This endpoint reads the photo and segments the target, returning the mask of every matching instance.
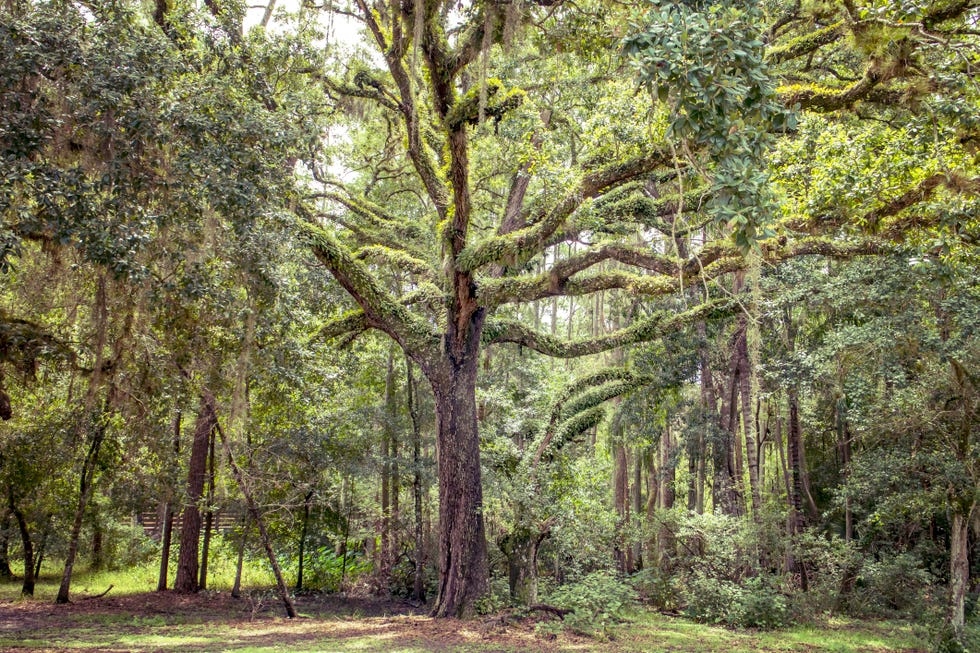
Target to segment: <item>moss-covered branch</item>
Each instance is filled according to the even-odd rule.
[[[555,358],[574,358],[604,352],[634,343],[651,341],[681,329],[696,321],[712,319],[733,314],[738,310],[737,302],[728,298],[713,300],[681,313],[662,311],[639,321],[628,327],[597,337],[569,340],[537,332],[518,321],[489,321],[484,331],[484,344],[514,343]]]
[[[439,338],[425,321],[415,316],[385,290],[364,264],[356,259],[332,234],[308,220],[299,222],[300,235],[309,245],[317,259],[327,267],[336,279],[354,299],[363,311],[366,326],[384,331],[394,339],[417,361],[423,362],[437,355]]]
[[[407,249],[418,257],[423,250],[424,233],[418,225],[408,221],[398,219],[388,214],[379,206],[364,198],[356,198],[351,195],[334,192],[325,192],[310,196],[319,199],[326,199],[342,206],[351,214],[356,217],[356,221],[347,219],[341,220],[342,224],[363,234],[376,235],[379,242],[390,243],[394,249]]]
[[[771,64],[777,64],[810,54],[824,46],[836,42],[843,36],[845,28],[844,20],[801,36],[781,45],[769,49],[766,53],[766,61]]]
[[[424,277],[430,280],[434,279],[434,271],[425,261],[412,256],[404,251],[380,245],[368,245],[357,250],[354,255],[358,260],[371,260],[380,262],[390,265],[395,269],[407,272],[411,274]]]
[[[980,194],[980,177],[971,178],[959,173],[953,173],[938,173],[930,176],[878,207],[860,217],[854,222],[873,233],[878,233],[891,240],[899,240],[916,224],[916,220],[907,221],[897,220],[881,228],[886,219],[897,215],[930,199],[938,189],[944,188],[953,193],[972,195]],[[784,222],[783,226],[795,231],[811,231],[841,226],[842,220],[822,215],[795,218]]]
[[[471,271],[492,263],[519,265],[527,261],[547,246],[549,237],[565,224],[567,220],[579,207],[585,199],[591,198],[667,164],[671,160],[668,151],[656,149],[645,155],[586,174],[574,191],[568,194],[556,205],[539,217],[532,226],[467,247],[458,256],[456,265],[458,270]]]
[[[809,85],[801,85],[778,88],[780,99],[788,108],[797,106],[802,110],[823,111],[836,111],[850,107],[857,102],[868,97],[875,87],[886,78],[872,64],[866,71],[860,80],[849,86],[840,90]]]

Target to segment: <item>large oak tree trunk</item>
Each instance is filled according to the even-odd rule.
[[[439,491],[439,582],[438,595],[432,613],[434,617],[464,617],[472,615],[476,601],[486,593],[488,585],[487,549],[484,525],[476,396],[479,344],[482,315],[473,316],[463,347],[447,354],[439,368],[428,372],[435,398],[438,427],[437,444]]]
[[[174,585],[174,591],[182,593],[192,593],[198,591],[198,564],[199,544],[202,522],[198,505],[203,493],[206,475],[207,457],[211,434],[216,424],[216,417],[211,404],[202,397],[195,425],[188,475],[186,505],[183,512],[177,573]]]

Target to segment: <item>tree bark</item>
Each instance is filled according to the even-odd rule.
[[[950,618],[952,627],[957,638],[962,638],[965,630],[965,599],[969,583],[969,538],[970,520],[975,504],[966,510],[957,510],[952,514],[950,540],[950,603],[951,609]]]
[[[0,522],[0,580],[10,580],[13,575],[9,563],[9,537],[7,529],[10,519],[11,514],[9,508],[4,511],[2,519]]]
[[[297,614],[284,579],[263,520],[242,473],[232,453],[229,443],[217,419],[214,397],[206,389],[202,394],[202,403],[207,405],[211,417],[212,427],[217,430],[224,452],[228,458],[232,473],[245,499],[248,510],[257,527],[277,584],[277,588],[288,618],[295,618]]]
[[[216,418],[212,404],[201,397],[193,438],[187,481],[187,493],[183,515],[177,573],[173,590],[180,593],[193,593],[199,590],[198,564],[199,544],[201,532],[201,517],[199,505],[204,489],[209,441],[216,424]]]
[[[79,484],[79,499],[70,533],[62,579],[55,602],[59,604],[69,603],[70,586],[74,563],[77,556],[78,546],[85,509],[91,495],[98,458],[106,432],[106,426],[103,422],[104,416],[99,414],[97,423],[88,425],[92,435],[87,454],[83,462]],[[107,396],[106,402],[107,406],[109,401]]]
[[[303,580],[305,549],[305,545],[307,537],[310,517],[311,505],[314,494],[314,490],[310,488],[304,499],[303,516],[301,526],[301,530],[298,545],[298,566],[297,577],[295,587],[296,592],[303,591]]]
[[[439,591],[432,613],[434,617],[467,617],[473,614],[476,601],[487,592],[489,577],[484,521],[479,442],[475,392],[478,367],[479,340],[483,322],[483,311],[479,308],[467,324],[468,333],[457,338],[452,331],[446,338],[448,352],[439,370],[429,377],[435,398],[438,427],[437,446],[439,489]]]
[[[27,522],[23,513],[16,504],[12,487],[8,489],[8,505],[11,512],[14,516],[21,536],[24,573],[21,594],[24,596],[33,596],[35,587],[34,564],[34,555],[33,544]]]
[[[157,591],[165,591],[167,587],[169,568],[169,564],[174,518],[174,500],[170,496],[165,504],[164,510],[160,569],[159,573]],[[175,461],[179,453],[182,412],[178,410],[175,416],[173,426],[173,451]],[[173,493],[173,485],[169,491]]]
[[[413,364],[410,358],[406,355],[406,389],[408,409],[412,425],[413,492],[414,525],[414,573],[412,598],[417,601],[425,601],[424,574],[424,565],[425,557],[423,531],[421,453],[421,429],[416,394],[416,386],[413,369]]]
[[[206,499],[206,509],[204,523],[204,534],[201,552],[200,572],[198,589],[206,589],[208,569],[210,544],[214,522],[215,468],[215,433],[213,428],[209,437],[208,455],[208,489]]]

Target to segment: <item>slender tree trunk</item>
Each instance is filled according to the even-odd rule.
[[[295,587],[296,592],[303,591],[303,579],[305,548],[305,544],[307,537],[311,509],[311,505],[314,494],[314,490],[310,489],[304,499],[303,518],[302,517],[301,530],[298,546],[298,569]]]
[[[626,447],[622,442],[622,422],[617,418],[612,435],[615,442],[614,459],[614,500],[615,508],[618,518],[616,543],[614,547],[614,554],[619,571],[624,574],[632,571],[632,563],[631,546],[626,534],[630,519],[629,494],[628,459]]]
[[[207,580],[210,544],[214,522],[215,472],[215,432],[213,428],[209,437],[208,457],[208,489],[206,497],[206,509],[204,523],[204,534],[201,552],[200,572],[198,588],[202,590],[207,588]]]
[[[451,332],[446,338],[447,350],[443,365],[430,379],[435,399],[438,426],[437,445],[439,489],[439,592],[432,614],[437,617],[465,617],[473,614],[476,601],[487,592],[489,576],[483,509],[479,440],[475,398],[480,333],[483,321],[483,309],[479,309],[467,325],[468,333],[457,338]]]
[[[423,532],[421,454],[421,431],[418,408],[416,397],[416,385],[413,369],[413,364],[410,358],[406,355],[406,390],[408,409],[412,425],[413,494],[414,522],[414,574],[412,598],[417,601],[425,601],[424,574],[424,566],[425,558]]]
[[[633,479],[632,486],[633,508],[633,521],[639,533],[642,525],[643,512],[644,508],[643,495],[643,474],[642,470],[643,460],[643,452],[638,446],[633,453]],[[633,545],[633,551],[634,569],[639,569],[643,567],[643,547],[642,538],[637,537]]]
[[[239,544],[236,565],[236,571],[231,594],[232,598],[240,598],[244,557],[248,536],[248,530],[250,526],[248,513],[246,512],[241,521],[241,538]]]
[[[733,340],[727,382],[722,382],[721,414],[719,420],[720,429],[715,445],[714,459],[715,469],[715,481],[714,494],[715,508],[720,508],[725,515],[739,515],[738,487],[740,483],[736,469],[736,451],[739,447],[736,439],[738,419],[737,399],[738,383],[738,373],[737,358]]]
[[[33,575],[35,579],[40,578],[41,570],[49,534],[48,528],[43,528],[40,541],[36,549]]]
[[[740,317],[739,334],[736,345],[738,364],[739,393],[741,401],[742,424],[744,433],[746,458],[749,474],[750,493],[752,501],[752,513],[757,516],[761,507],[760,479],[759,470],[757,435],[754,428],[755,422],[753,418],[751,390],[752,371],[748,348],[748,320],[744,315]],[[739,475],[740,481],[743,476]]]
[[[23,513],[16,504],[12,487],[8,489],[8,506],[17,523],[21,538],[24,573],[21,594],[24,596],[33,596],[35,584],[34,567],[34,553],[33,544],[27,522]]]
[[[206,389],[202,397],[202,403],[206,404],[213,420],[213,428],[218,431],[223,449],[228,459],[234,477],[245,500],[250,514],[257,527],[277,584],[277,588],[288,618],[295,618],[297,614],[284,579],[263,520],[242,473],[234,458],[229,443],[217,419],[214,399]]]
[[[93,520],[92,527],[93,531],[92,536],[92,545],[90,565],[92,570],[101,570],[104,565],[103,531],[96,515]]]
[[[201,517],[199,505],[203,493],[206,473],[208,448],[212,430],[215,428],[216,420],[212,403],[202,398],[200,403],[194,431],[187,481],[187,494],[183,513],[178,564],[174,586],[174,591],[182,593],[193,593],[199,590],[198,564],[199,544],[201,529]]]
[[[395,546],[393,529],[392,482],[392,445],[395,437],[397,410],[395,388],[396,384],[394,358],[396,344],[391,342],[388,349],[384,396],[385,412],[382,433],[381,500],[380,563],[378,567],[377,589],[385,594],[389,593],[391,572],[393,566]]]
[[[173,497],[170,496],[165,504],[164,510],[160,569],[158,580],[157,591],[165,591],[167,587],[169,568],[169,564],[174,518],[174,506]],[[182,415],[181,411],[177,410],[173,424],[173,446],[174,460],[176,461],[179,455],[181,424]],[[171,486],[171,493],[174,491]]]
[[[971,516],[976,507],[974,503],[965,509],[957,510],[952,514],[951,521],[950,546],[950,588],[951,624],[957,638],[963,638],[965,627],[965,599],[969,584],[969,533]]]
[[[103,422],[104,416],[100,415],[97,423],[90,425],[91,433],[91,439],[87,453],[83,463],[79,485],[79,499],[70,533],[61,584],[56,599],[56,603],[60,604],[69,603],[70,587],[74,564],[77,556],[79,541],[85,509],[90,498],[99,455],[106,431],[106,426]],[[108,397],[106,403],[108,408]]]
[[[9,561],[9,536],[8,529],[11,513],[8,508],[4,511],[2,519],[0,519],[0,580],[10,580],[13,576]]]

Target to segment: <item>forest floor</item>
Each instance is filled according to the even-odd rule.
[[[485,618],[468,621],[430,619],[408,603],[318,595],[301,596],[296,603],[301,618],[287,621],[271,594],[254,594],[235,600],[226,592],[205,592],[191,596],[152,592],[94,598],[76,598],[73,604],[55,605],[45,597],[32,600],[11,600],[5,591],[0,599],[0,651],[27,651],[196,652],[200,651],[357,653],[502,652],[687,652],[749,653],[758,651],[843,652],[927,651],[927,647],[911,625],[898,622],[866,622],[838,620],[768,632],[729,630],[644,611],[600,638],[562,633],[556,636],[538,632],[532,619]]]

